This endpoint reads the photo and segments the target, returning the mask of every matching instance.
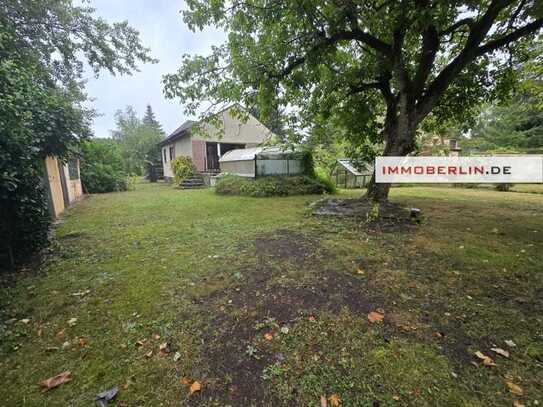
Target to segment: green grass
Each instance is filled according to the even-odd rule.
[[[370,230],[355,220],[318,219],[308,215],[306,204],[321,197],[250,198],[217,196],[210,190],[181,191],[162,184],[139,184],[136,191],[92,196],[73,207],[57,227],[53,250],[42,270],[25,273],[1,290],[1,354],[2,406],[91,406],[97,393],[119,385],[118,399],[130,405],[295,405],[320,406],[320,396],[339,395],[343,406],[400,405],[511,405],[514,399],[528,405],[543,404],[543,195],[470,189],[417,187],[393,189],[392,200],[423,209],[424,223],[411,231],[385,233]],[[74,380],[50,392],[41,393],[37,382],[70,369]],[[204,383],[202,393],[191,396],[180,380],[184,377]],[[367,313],[380,307],[385,311],[384,323],[369,323]],[[474,355],[477,350],[492,357],[498,366],[485,368]],[[511,395],[506,385],[507,379],[523,387],[523,396]],[[167,356],[158,355],[158,344],[168,341],[173,351]],[[509,359],[497,355],[489,349],[494,346],[510,351]],[[340,196],[355,196],[361,192],[341,191]],[[517,346],[509,349],[504,341],[513,340]],[[81,348],[78,339],[83,337],[89,344]],[[78,318],[74,326],[68,325],[69,318]],[[135,345],[146,338],[143,348]],[[182,356],[174,363],[175,351]]]

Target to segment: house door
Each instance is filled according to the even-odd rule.
[[[217,143],[213,142],[207,142],[206,145],[207,170],[210,171],[218,171],[219,169],[219,164],[218,147]]]

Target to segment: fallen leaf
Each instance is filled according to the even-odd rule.
[[[68,320],[68,325],[71,326],[71,327],[75,325],[78,319],[76,318],[72,318]]]
[[[71,375],[72,375],[71,371],[65,371],[53,377],[52,377],[42,381],[38,384],[43,387],[43,392],[50,390],[70,381],[72,379]]]
[[[180,359],[182,355],[181,354],[180,352],[176,352],[173,357],[173,361],[176,362]]]
[[[360,265],[357,269],[357,274],[363,275],[364,273],[365,275],[365,271],[364,270]]]
[[[169,344],[168,342],[164,342],[166,343],[162,343],[159,347],[159,350],[162,355],[170,353],[170,349]]]
[[[372,323],[379,322],[383,321],[384,318],[384,314],[376,311],[373,311],[369,313],[367,317],[370,322]]]
[[[153,354],[153,350],[148,351],[150,352],[145,353],[145,357],[147,358],[151,358]]]
[[[188,378],[184,376],[180,379],[180,383],[183,385],[188,386],[191,384],[189,378]]]
[[[321,407],[327,407],[328,403],[327,404],[327,399],[325,395],[321,395],[320,398],[320,403]]]
[[[332,394],[329,398],[330,403],[332,407],[339,407],[341,403],[341,398],[336,394]]]
[[[109,401],[110,401],[115,398],[117,394],[119,389],[116,386],[106,391],[97,394],[95,399],[98,406],[102,407],[106,407]]]
[[[496,366],[496,365],[493,360],[493,359],[479,351],[475,352],[475,356],[476,356],[484,362],[482,363],[486,366]]]
[[[155,334],[154,337],[155,340],[159,340],[161,338],[159,334]]]
[[[84,346],[85,348],[88,344],[88,340],[86,338],[82,337],[80,337],[79,339],[78,337],[78,342],[79,346],[83,348]]]
[[[508,351],[506,351],[500,348],[491,348],[492,351],[498,354],[507,358],[509,358],[510,355]]]
[[[273,340],[273,333],[269,332],[265,334],[264,333],[264,338],[269,341]]]
[[[513,407],[525,407],[525,405],[520,402],[521,401],[515,400],[513,402]]]
[[[515,342],[512,340],[505,340],[505,344],[509,347],[515,347],[517,346]]]
[[[143,347],[145,344],[147,340],[145,339],[141,339],[143,340],[138,340],[136,343],[136,347]]]
[[[518,385],[510,381],[506,381],[506,383],[511,393],[521,396],[524,394],[523,389]]]
[[[191,395],[195,393],[200,391],[202,386],[201,386],[200,382],[196,381],[194,381],[191,385],[189,389],[189,392]]]
[[[400,397],[398,395],[394,395],[392,396],[393,400],[398,401],[400,400]]]
[[[19,321],[26,325],[27,323],[28,325],[30,323],[30,319],[26,318],[22,319]]]

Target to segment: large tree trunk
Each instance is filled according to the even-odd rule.
[[[411,114],[400,114],[398,115],[394,112],[387,112],[387,116],[385,121],[384,132],[385,147],[383,152],[383,156],[404,156],[412,152],[415,147],[415,132],[416,126]],[[387,202],[391,184],[387,183],[376,183],[375,169],[372,177],[368,185],[365,197],[366,198],[376,202]]]
[[[365,198],[369,199],[375,202],[382,202],[387,201],[389,192],[390,190],[391,184],[387,183],[375,183],[375,170],[368,185],[366,194]]]

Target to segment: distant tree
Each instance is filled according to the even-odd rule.
[[[164,135],[164,132],[161,125],[156,119],[155,115],[150,104],[147,104],[145,113],[142,121],[143,125],[147,126],[153,129],[156,133]]]
[[[238,1],[216,0],[190,0],[184,15],[185,22],[194,30],[214,25],[227,32],[227,43],[213,48],[210,56],[186,56],[178,72],[164,78],[166,96],[180,98],[189,112],[195,112],[203,101],[218,107],[227,102],[242,102],[248,105],[272,106],[276,104],[291,107],[298,115],[301,128],[313,124],[316,117],[338,116],[347,132],[369,141],[370,146],[383,141],[385,156],[403,156],[414,151],[417,130],[429,115],[436,116],[436,122],[452,117],[461,122],[483,100],[493,99],[512,85],[513,64],[524,57],[525,45],[540,31],[543,24],[543,5],[541,1],[488,0],[452,1],[448,0],[304,1],[271,2],[267,0]],[[367,195],[374,200],[387,200],[390,184],[376,184],[372,179]],[[212,107],[202,116],[207,117],[213,113]]]
[[[543,151],[543,42],[540,38],[529,47],[528,51],[533,56],[519,68],[520,85],[513,93],[511,98],[501,103],[493,103],[484,107],[478,117],[469,137],[462,141],[466,147],[483,151],[499,150],[516,151],[526,151],[530,150]]]
[[[132,106],[127,106],[124,111],[118,110],[115,115],[116,128],[112,132],[112,137],[120,143],[125,171],[131,175],[143,175],[149,161],[155,161],[159,156],[160,152],[158,144],[165,136],[149,105],[143,119],[139,118],[135,110]]]

